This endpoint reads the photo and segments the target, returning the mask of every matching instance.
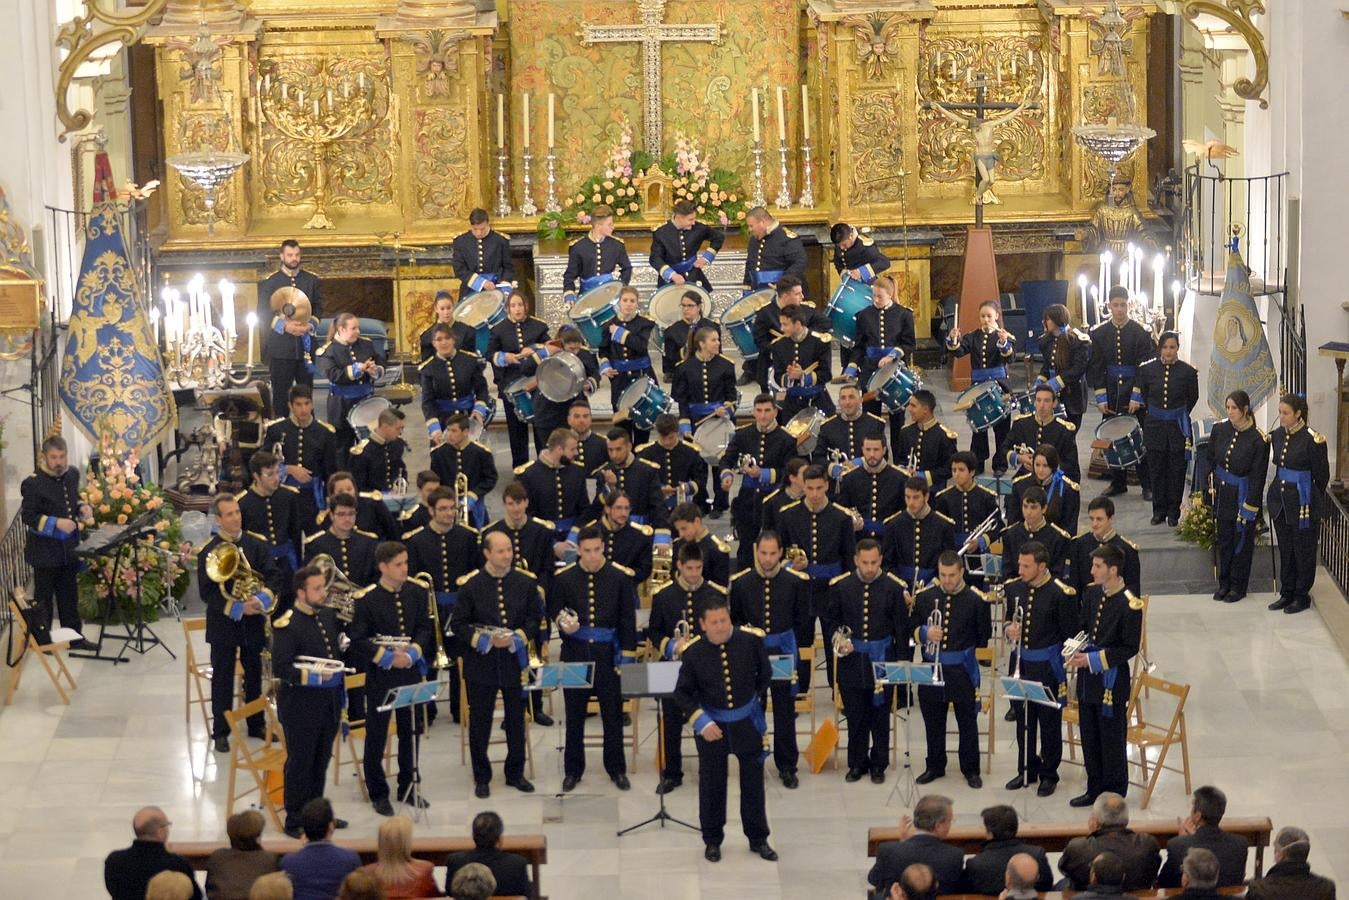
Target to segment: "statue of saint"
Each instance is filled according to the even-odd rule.
[[[1106,195],[1093,211],[1089,223],[1077,229],[1075,235],[1085,252],[1096,253],[1108,249],[1116,260],[1124,259],[1129,243],[1148,248],[1153,253],[1159,244],[1150,233],[1151,228],[1134,202],[1132,192],[1132,178],[1118,171],[1112,178]]]

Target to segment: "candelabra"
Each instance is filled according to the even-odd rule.
[[[203,278],[199,274],[188,283],[186,301],[178,290],[167,287],[161,293],[163,308],[152,306],[150,313],[155,340],[158,344],[161,318],[165,335],[164,368],[169,384],[177,389],[216,390],[246,385],[253,378],[257,317],[252,311],[246,319],[249,328],[248,354],[242,374],[235,376],[233,362],[238,342],[234,316],[234,286],[223,279],[219,285],[221,311],[217,322],[211,296],[205,289]]]
[[[790,208],[792,204],[789,185],[788,162],[788,148],[787,143],[784,139],[779,142],[778,154],[779,158],[779,175],[780,183],[779,190],[774,202],[776,207],[780,209]]]
[[[526,148],[522,158],[523,168],[523,198],[520,210],[521,216],[530,217],[537,215],[538,209],[533,200],[531,179],[533,154]]]
[[[498,217],[507,217],[513,212],[509,201],[506,168],[507,157],[505,151],[500,149],[497,156],[497,203],[495,212]]]
[[[763,179],[763,149],[761,140],[754,140],[752,150],[754,168],[753,183],[753,193],[751,199],[751,205],[761,207],[766,206]]]
[[[551,145],[545,158],[546,168],[547,193],[544,208],[545,212],[557,212],[561,210],[561,205],[557,196],[556,189],[555,172],[556,156]]]
[[[802,150],[803,184],[801,193],[798,201],[800,206],[806,208],[815,206],[815,200],[813,194],[812,145],[808,140],[803,143]]]

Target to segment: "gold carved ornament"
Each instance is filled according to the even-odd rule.
[[[1237,78],[1231,88],[1237,95],[1246,99],[1258,101],[1262,109],[1268,108],[1268,100],[1262,96],[1268,84],[1269,72],[1269,56],[1264,37],[1259,28],[1253,21],[1255,14],[1265,14],[1265,5],[1259,0],[1188,0],[1183,7],[1183,15],[1194,24],[1201,15],[1212,16],[1222,21],[1243,38],[1254,59],[1255,67],[1255,79],[1244,77]]]
[[[884,78],[887,72],[897,61],[900,51],[900,32],[906,20],[901,16],[890,15],[877,11],[862,17],[849,18],[843,23],[853,29],[858,63],[868,80],[878,81]]]
[[[902,123],[900,115],[901,99],[898,91],[874,91],[860,95],[852,107],[850,118],[850,147],[852,158],[852,188],[856,202],[864,203],[889,203],[899,197],[903,177],[901,148],[899,143]]]
[[[432,219],[461,218],[468,213],[470,204],[468,195],[469,175],[465,145],[466,126],[464,112],[458,108],[436,107],[417,110],[414,116],[415,125],[414,144],[416,151],[414,166],[416,206],[423,217]]]

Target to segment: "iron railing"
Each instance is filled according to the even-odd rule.
[[[26,587],[31,581],[31,569],[25,559],[25,553],[27,538],[27,529],[22,523],[20,515],[16,513],[0,541],[0,599],[13,597],[17,587]],[[9,634],[9,630],[12,626],[12,613],[8,602],[0,602],[0,643],[3,643],[3,636]],[[12,656],[17,660],[17,654],[10,648]]]
[[[1319,521],[1319,546],[1320,560],[1345,598],[1349,600],[1349,510],[1345,509],[1349,497],[1342,496],[1334,490],[1326,490],[1325,514]]]
[[[1208,294],[1220,294],[1227,266],[1227,253],[1236,227],[1239,231],[1241,256],[1252,272],[1252,294],[1256,296],[1286,292],[1289,247],[1285,234],[1287,219],[1287,173],[1257,177],[1226,177],[1213,162],[1194,163],[1185,172],[1185,204],[1178,269],[1187,273],[1189,288]]]
[[[1285,294],[1270,294],[1271,308],[1279,314],[1279,380],[1280,390],[1287,393],[1294,393],[1305,397],[1307,388],[1307,351],[1305,315],[1301,305],[1294,306],[1291,310]]]

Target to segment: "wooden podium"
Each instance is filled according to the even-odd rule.
[[[962,332],[967,333],[979,329],[978,307],[985,300],[997,300],[1000,296],[997,268],[991,227],[968,225],[963,259],[961,287],[956,314],[956,321]],[[966,356],[952,361],[948,371],[948,386],[955,391],[962,391],[970,386],[971,359]]]

